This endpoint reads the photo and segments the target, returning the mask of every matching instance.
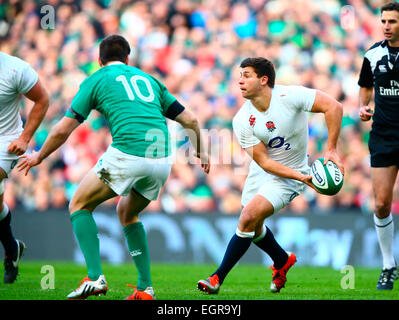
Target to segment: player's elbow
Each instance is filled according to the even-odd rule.
[[[336,101],[334,105],[335,112],[340,115],[342,116],[343,114],[343,107],[342,103],[341,103],[337,101]]]
[[[336,112],[339,118],[342,119],[343,115],[343,107],[342,103],[338,102],[337,101],[335,106]]]
[[[42,95],[41,99],[40,99],[38,104],[39,104],[43,113],[46,113],[49,107],[50,101],[50,99],[47,93],[46,93]]]
[[[197,118],[192,112],[188,110],[184,110],[182,114],[177,117],[176,119],[184,128],[193,129],[198,128],[199,124],[199,122]]]
[[[53,127],[51,134],[57,140],[65,141],[69,136],[71,133],[73,129],[73,127],[67,125],[63,122],[62,121]]]
[[[196,117],[192,117],[192,119],[191,117],[187,123],[187,127],[190,128],[194,129],[195,128],[199,127],[199,122],[197,118]]]
[[[342,119],[343,115],[343,104],[335,100],[331,102],[327,109],[325,113],[326,117],[330,118],[331,119],[335,119],[337,120]]]

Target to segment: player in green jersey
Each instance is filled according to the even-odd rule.
[[[92,109],[99,111],[105,118],[109,126],[113,141],[94,167],[82,180],[69,204],[73,229],[84,256],[89,275],[83,279],[80,286],[68,295],[68,299],[84,299],[91,295],[106,294],[108,287],[101,266],[98,233],[97,227],[92,215],[93,210],[101,203],[116,196],[121,196],[117,206],[117,213],[123,228],[129,250],[138,270],[138,278],[137,289],[126,299],[151,300],[155,298],[150,275],[150,263],[146,232],[143,225],[139,220],[138,215],[152,200],[156,200],[170,173],[171,159],[166,118],[172,119],[180,123],[186,130],[205,173],[209,173],[210,166],[207,154],[204,150],[197,119],[190,111],[186,109],[170,94],[165,86],[153,77],[134,67],[128,66],[129,44],[124,38],[118,35],[112,35],[105,38],[100,45],[99,62],[102,68],[83,81],[69,109],[61,121],[54,126],[42,147],[38,152],[22,156],[22,161],[18,166],[19,170],[25,170],[25,175],[29,172],[30,168],[39,164],[66,141],[69,136],[89,115]]]

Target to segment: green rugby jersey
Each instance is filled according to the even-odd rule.
[[[168,127],[166,123],[165,114],[168,108],[177,99],[170,94],[165,86],[153,77],[137,68],[120,63],[107,65],[101,68],[82,82],[78,91],[71,104],[71,110],[67,111],[66,116],[76,118],[76,114],[86,121],[92,109],[99,111],[107,120],[113,141],[111,145],[121,151],[135,156],[151,158],[160,158],[169,156],[170,152]]]

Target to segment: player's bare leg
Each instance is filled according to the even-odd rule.
[[[105,201],[114,197],[118,195],[113,190],[101,180],[97,176],[93,170],[90,170],[82,180],[79,185],[69,205],[69,210],[71,214],[79,210],[87,210],[91,212],[99,205]]]
[[[393,288],[394,281],[398,277],[396,263],[393,254],[393,241],[394,227],[391,212],[391,208],[393,196],[393,190],[398,171],[397,166],[392,166],[388,167],[372,167],[371,172],[372,182],[374,194],[375,204],[374,221],[383,260],[383,267],[377,285],[377,289],[382,290],[392,290]]]

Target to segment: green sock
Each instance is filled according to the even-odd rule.
[[[75,235],[78,241],[80,247],[85,259],[88,271],[88,277],[92,280],[97,280],[100,275],[103,274],[101,265],[98,232],[97,226],[91,212],[87,210],[80,210],[73,213],[70,217]]]
[[[130,253],[137,268],[138,272],[138,276],[137,289],[141,291],[145,290],[148,286],[152,287],[151,277],[150,272],[150,261],[148,245],[146,233],[143,224],[140,222],[128,225],[123,228],[127,243],[128,248]]]

